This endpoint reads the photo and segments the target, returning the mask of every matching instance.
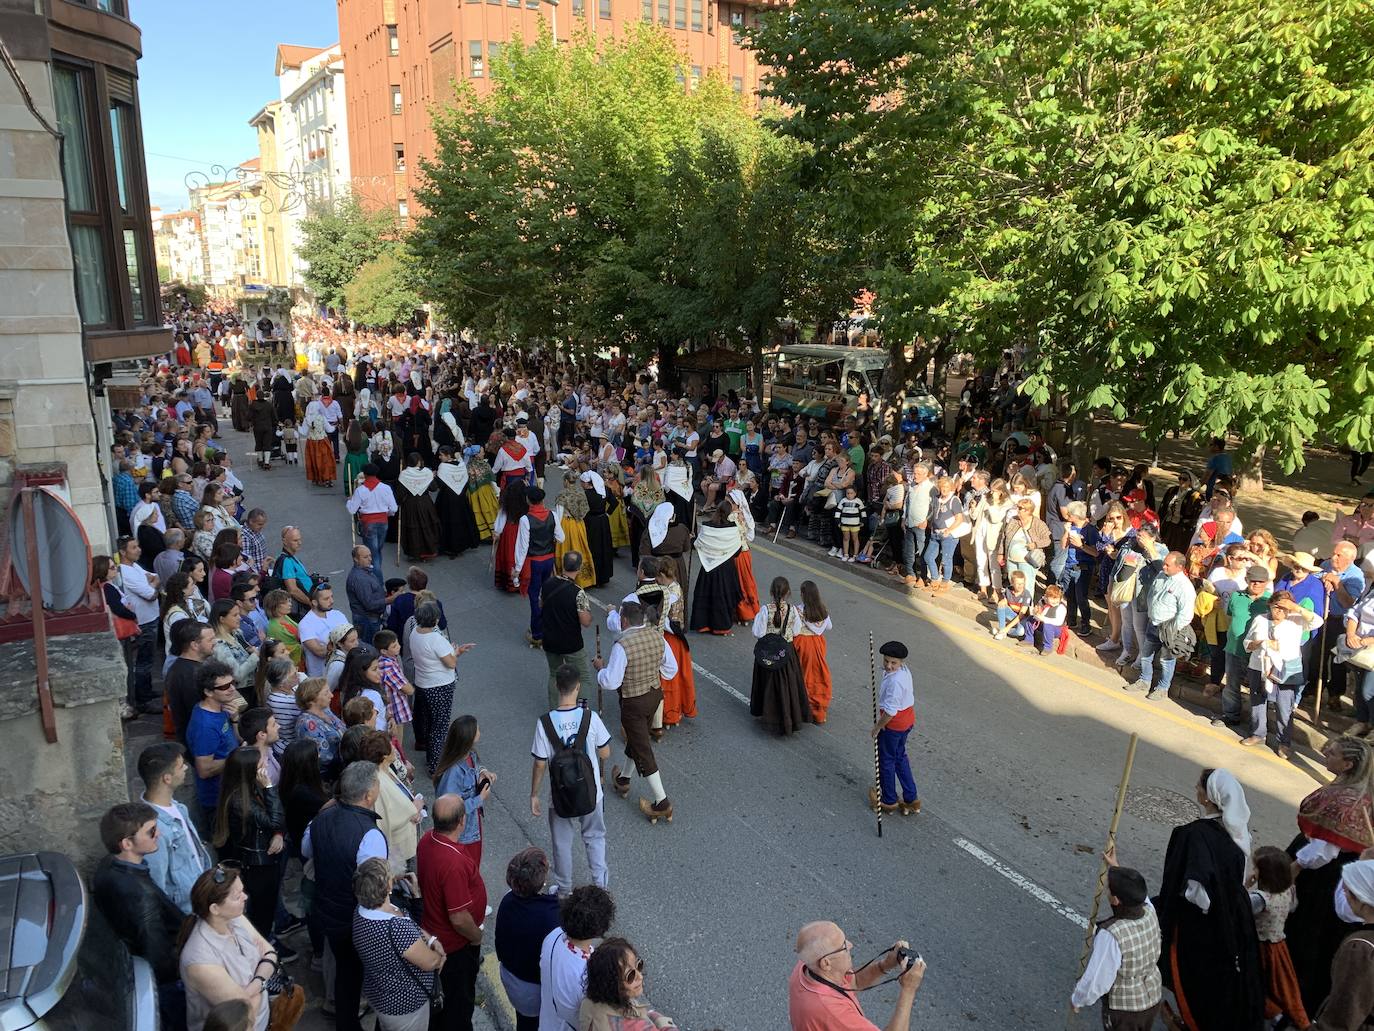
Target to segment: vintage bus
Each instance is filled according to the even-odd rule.
[[[881,399],[882,372],[889,362],[887,351],[879,348],[821,344],[783,345],[769,357],[769,407],[774,410],[795,412],[832,422],[855,411],[860,393],[867,393],[875,407]],[[925,392],[907,392],[903,411],[915,409],[922,419],[939,420],[941,410],[936,398]]]

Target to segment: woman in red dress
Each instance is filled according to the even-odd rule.
[[[512,479],[502,490],[500,498],[500,508],[493,527],[494,583],[497,590],[515,593],[519,590],[513,580],[513,569],[519,521],[528,511],[525,482],[521,479]]]

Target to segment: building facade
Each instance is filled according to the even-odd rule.
[[[200,232],[199,216],[195,210],[186,210],[164,213],[154,210],[153,223],[158,267],[166,270],[170,281],[186,284],[203,284],[205,280],[204,250]]]
[[[741,32],[771,0],[732,4],[718,0],[557,0],[455,0],[443,4],[430,0],[338,0],[340,44],[349,81],[348,112],[351,160],[360,198],[371,207],[391,207],[404,224],[415,204],[414,192],[419,180],[418,159],[433,157],[435,141],[430,118],[430,107],[449,100],[455,80],[468,80],[480,90],[489,89],[491,65],[502,47],[517,39],[530,40],[555,23],[560,42],[583,32],[596,39],[623,37],[635,22],[654,23],[670,33],[682,54],[684,86],[709,74],[723,75],[738,93],[756,94],[762,69],[751,51],[742,45]]]

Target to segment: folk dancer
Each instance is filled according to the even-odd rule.
[[[879,717],[872,730],[873,737],[878,741],[881,797],[872,788],[869,793],[870,804],[876,809],[880,804],[885,812],[900,811],[904,816],[920,813],[921,805],[906,750],[906,742],[914,723],[914,690],[910,671],[905,661],[908,655],[908,648],[900,641],[888,641],[881,646],[884,674],[879,691]],[[901,781],[902,801],[898,804],[895,781]]]

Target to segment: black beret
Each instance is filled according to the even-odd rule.
[[[888,641],[881,646],[879,651],[882,655],[899,659],[906,659],[909,653],[907,647],[902,643],[898,641]]]

